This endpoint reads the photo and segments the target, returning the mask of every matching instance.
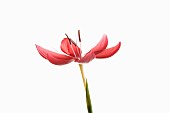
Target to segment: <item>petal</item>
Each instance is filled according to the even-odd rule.
[[[96,55],[96,58],[107,58],[113,56],[119,49],[121,45],[121,42],[119,42],[116,46],[103,50],[102,52]]]
[[[108,44],[108,40],[107,35],[104,34],[102,38],[95,47],[94,47],[90,50],[94,51],[95,54],[97,54],[105,49],[106,49],[106,48]]]
[[[63,52],[69,55],[70,54],[69,51],[69,46],[68,48],[69,44],[69,40],[66,38],[64,38],[61,43],[60,47]]]
[[[36,47],[39,53],[43,58],[48,59],[47,57],[47,53],[49,56],[49,54],[56,58],[66,60],[74,59],[72,57],[61,54],[55,52],[45,49],[42,47],[38,45],[36,45]]]
[[[73,59],[61,59],[56,57],[51,54],[47,54],[47,58],[49,61],[50,62],[53,64],[58,65],[62,65],[67,64],[73,61]]]
[[[95,57],[95,53],[93,51],[89,51],[89,52],[85,54],[85,56],[81,58],[78,62],[81,63],[88,63],[94,59]]]
[[[64,38],[61,43],[61,46],[60,47],[63,52],[71,56],[76,57],[80,57],[81,56],[81,52],[80,48],[76,45],[76,43],[70,39],[70,42],[68,38]]]
[[[50,51],[46,49],[45,49],[40,46],[35,44],[36,47],[39,53],[43,58],[47,59],[47,53]]]

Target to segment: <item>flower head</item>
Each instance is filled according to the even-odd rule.
[[[44,58],[48,60],[53,64],[58,65],[62,65],[70,63],[73,61],[80,63],[87,63],[91,61],[95,58],[99,59],[103,58],[107,58],[113,56],[119,49],[121,45],[121,42],[120,42],[115,46],[110,48],[106,48],[108,44],[108,40],[107,35],[104,34],[103,36],[96,46],[94,47],[82,57],[82,52],[81,47],[79,47],[71,38],[70,39],[66,33],[66,38],[63,39],[60,46],[61,50],[66,54],[60,54],[46,49],[38,45],[36,45],[36,47],[40,55]],[[81,44],[80,31],[81,30],[78,30],[78,35],[79,41]]]

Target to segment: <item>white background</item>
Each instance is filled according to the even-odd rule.
[[[118,53],[108,59],[96,60],[84,65],[85,74],[88,79],[94,113],[170,113],[170,56],[169,52],[170,46],[170,3],[165,0],[120,0],[114,1],[100,0],[88,0],[84,1],[78,0],[26,0],[1,0],[0,3],[0,113],[87,113],[85,98],[85,94],[78,64],[74,62],[70,64],[62,66],[53,65],[39,55],[34,44],[38,44],[45,48],[60,52],[60,41],[64,38],[66,33],[76,41],[77,35],[77,30],[81,29],[82,45],[82,50],[85,53],[99,41],[104,33],[108,35],[109,43],[109,47],[116,45],[120,41],[123,43]]]

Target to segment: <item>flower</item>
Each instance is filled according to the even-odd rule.
[[[115,46],[110,48],[106,48],[108,44],[108,40],[107,35],[104,34],[102,38],[95,47],[94,47],[82,57],[81,42],[80,34],[80,30],[78,30],[78,35],[80,46],[80,48],[71,38],[70,39],[66,33],[66,38],[63,39],[60,46],[61,50],[66,54],[60,54],[46,49],[38,45],[36,45],[36,47],[40,55],[44,58],[48,60],[53,64],[58,65],[62,65],[70,63],[73,61],[78,62],[79,64],[80,69],[84,86],[86,93],[86,102],[88,113],[92,113],[92,106],[91,102],[89,89],[88,87],[88,83],[86,78],[84,74],[83,68],[83,64],[81,63],[87,63],[91,61],[95,58],[99,59],[103,58],[107,58],[113,56],[119,49],[121,45],[121,42],[120,42]]]
[[[94,47],[82,57],[82,52],[81,47],[79,47],[71,38],[70,39],[66,33],[66,38],[63,39],[60,46],[61,50],[66,54],[60,54],[46,49],[38,45],[36,45],[36,47],[39,53],[42,57],[46,59],[53,64],[58,65],[62,65],[70,63],[73,61],[80,63],[87,63],[91,61],[95,58],[97,59],[106,58],[113,56],[119,49],[121,45],[121,42],[120,42],[115,46],[110,48],[106,48],[108,44],[108,39],[106,34],[103,35],[103,36],[96,46]],[[78,31],[78,36],[80,44],[81,44],[80,31],[79,29]]]

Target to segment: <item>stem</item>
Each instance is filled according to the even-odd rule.
[[[81,64],[79,64],[79,66],[81,73],[84,85],[84,86],[86,93],[86,102],[88,113],[93,113],[92,108],[92,106],[90,96],[90,92],[89,91],[87,79],[85,77],[83,69],[83,65]]]
[[[82,77],[85,90],[86,90],[86,84],[85,77],[83,69],[83,65],[81,64],[79,64],[79,66],[81,73]]]

